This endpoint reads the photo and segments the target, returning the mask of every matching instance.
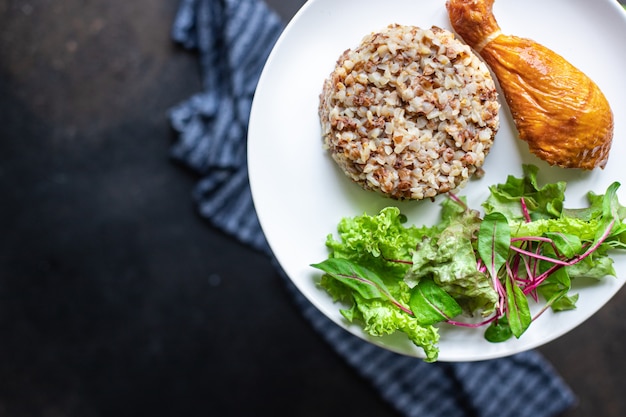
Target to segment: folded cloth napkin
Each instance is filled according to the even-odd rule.
[[[280,18],[260,0],[183,0],[173,26],[173,39],[185,47],[198,51],[203,79],[203,90],[172,109],[170,114],[171,122],[179,137],[172,149],[172,156],[198,173],[201,178],[194,189],[193,196],[200,214],[222,230],[252,247],[272,256],[256,216],[249,187],[246,159],[246,145],[248,118],[254,91],[265,61],[273,45],[283,28]],[[285,283],[290,289],[297,304],[313,326],[328,342],[358,373],[371,382],[380,393],[401,415],[427,417],[507,416],[532,417],[554,416],[572,405],[575,398],[571,391],[539,353],[531,351],[496,360],[461,363],[426,363],[419,359],[393,353],[363,341],[337,326],[324,316],[285,278]]]

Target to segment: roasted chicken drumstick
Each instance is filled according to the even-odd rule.
[[[607,99],[596,84],[585,74],[555,52],[531,40],[503,34],[492,12],[493,0],[448,0],[446,4],[451,24],[459,36],[482,56],[497,78],[513,117],[520,138],[528,143],[530,151],[550,164],[568,168],[580,168],[588,170],[598,167],[604,168],[607,162],[613,136],[613,115]]]

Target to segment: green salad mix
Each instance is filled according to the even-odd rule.
[[[570,293],[572,280],[581,277],[598,279],[616,274],[608,251],[615,249],[626,249],[626,208],[619,203],[616,192],[620,184],[615,181],[601,196],[589,191],[587,207],[571,209],[564,206],[566,185],[563,181],[539,186],[537,179],[538,167],[524,164],[522,179],[510,175],[505,183],[490,187],[490,195],[482,205],[484,214],[467,206],[465,199],[452,194],[442,201],[440,222],[432,226],[409,225],[406,218],[397,207],[386,207],[373,217],[366,214],[340,220],[337,239],[330,233],[325,241],[329,251],[329,258],[312,266],[324,272],[319,283],[334,300],[346,304],[340,313],[350,322],[360,323],[367,334],[378,336],[400,331],[425,352],[425,361],[434,362],[439,357],[439,323],[468,327],[485,327],[485,338],[491,342],[501,342],[513,337],[519,338],[539,315],[549,308],[556,311],[574,309],[579,295]],[[532,317],[529,305],[531,301],[543,303],[540,311]]]

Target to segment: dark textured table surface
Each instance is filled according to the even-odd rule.
[[[189,194],[196,178],[170,161],[167,153],[174,139],[166,115],[167,110],[201,88],[196,58],[170,42],[169,31],[178,1],[0,0],[0,416],[278,416],[394,416],[395,412],[328,347],[300,315],[268,260],[216,231],[195,214]],[[566,417],[617,417],[626,415],[625,376],[626,292],[621,291],[609,304],[580,327],[540,349],[579,396],[580,402]],[[276,0],[269,2],[288,20],[303,1]]]

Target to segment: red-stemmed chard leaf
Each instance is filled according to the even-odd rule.
[[[511,241],[511,234],[509,225],[506,217],[498,211],[485,216],[480,227],[478,237],[478,252],[492,277],[497,276],[500,269],[506,262],[508,257]]]
[[[477,251],[482,261],[486,267],[493,281],[494,288],[498,289],[499,283],[498,274],[500,270],[506,263],[509,255],[509,251],[511,243],[511,234],[509,225],[506,217],[498,211],[485,216],[481,224],[478,235]],[[502,302],[500,302],[499,309],[503,308]]]
[[[516,284],[514,276],[511,274],[507,274],[505,281],[505,285],[507,297],[506,311],[506,315],[512,334],[518,338],[522,335],[532,322],[528,301],[522,289]]]
[[[413,315],[412,311],[403,305],[394,298],[389,291],[381,278],[374,272],[349,260],[341,258],[329,258],[322,262],[310,266],[321,270],[354,290],[361,296],[366,299],[374,299],[385,298],[401,310],[408,314]]]

